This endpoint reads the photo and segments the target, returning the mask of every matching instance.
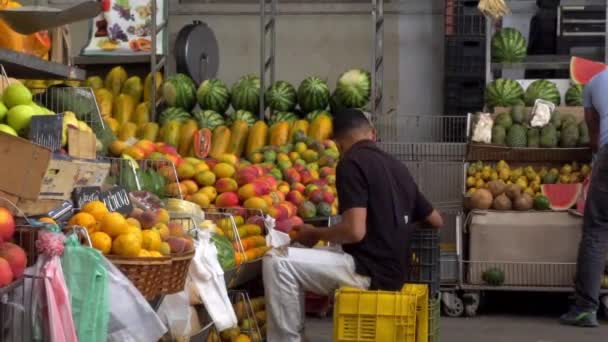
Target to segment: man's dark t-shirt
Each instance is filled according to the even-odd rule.
[[[351,147],[342,158],[337,167],[336,183],[339,201],[340,213],[352,208],[367,208],[366,236],[358,243],[343,245],[344,251],[354,257],[357,273],[371,278],[371,289],[392,290],[400,290],[406,280],[409,253],[410,237],[415,223],[424,219],[433,211],[432,205],[423,197],[405,165],[379,148],[371,141],[360,141]]]

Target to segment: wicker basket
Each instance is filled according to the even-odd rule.
[[[184,290],[185,284],[189,269],[190,264],[194,256],[194,250],[192,252],[171,256],[171,267],[165,268],[163,269],[162,294],[173,294]]]
[[[160,295],[165,294],[163,288],[163,282],[158,279],[165,279],[165,274],[169,273],[173,265],[170,257],[122,257],[109,255],[108,258],[133,284],[142,294],[146,299],[150,300],[155,298]]]

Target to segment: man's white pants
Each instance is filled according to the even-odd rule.
[[[286,256],[276,251],[267,254],[263,260],[263,277],[264,281],[267,316],[267,342],[301,342],[303,337],[305,312],[304,303],[304,290],[321,295],[332,295],[337,288],[345,286],[367,289],[370,285],[370,278],[356,274],[354,260],[349,254],[339,251],[297,248],[290,247]]]

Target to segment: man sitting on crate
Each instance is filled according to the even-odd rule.
[[[561,316],[561,323],[587,327],[595,327],[599,325],[597,321],[596,313],[599,306],[599,299],[602,275],[604,274],[606,256],[608,252],[608,71],[603,71],[592,78],[590,82],[585,85],[583,93],[583,102],[585,113],[585,119],[589,129],[590,147],[595,154],[590,183],[584,210],[583,231],[578,253],[576,279],[576,302],[569,312]]]
[[[320,240],[342,245],[344,252],[313,249],[291,248],[285,254],[275,250],[264,258],[263,269],[268,315],[268,342],[301,341],[304,324],[304,291],[330,296],[340,285],[365,289],[400,290],[406,280],[409,244],[415,224],[423,222],[437,228],[443,225],[442,217],[422,195],[405,165],[378,147],[375,142],[376,133],[365,113],[356,109],[344,109],[335,114],[333,122],[335,140],[343,156],[337,167],[336,183],[342,222],[327,228],[316,228],[310,225],[304,225],[293,228],[298,232],[293,240],[309,247],[313,246]]]

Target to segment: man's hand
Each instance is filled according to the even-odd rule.
[[[318,243],[319,239],[319,233],[318,229],[313,226],[309,224],[304,224],[297,226],[293,227],[290,233],[290,236],[293,236],[293,242],[298,242],[307,247],[312,247]],[[295,234],[291,233],[292,232],[295,232]]]

